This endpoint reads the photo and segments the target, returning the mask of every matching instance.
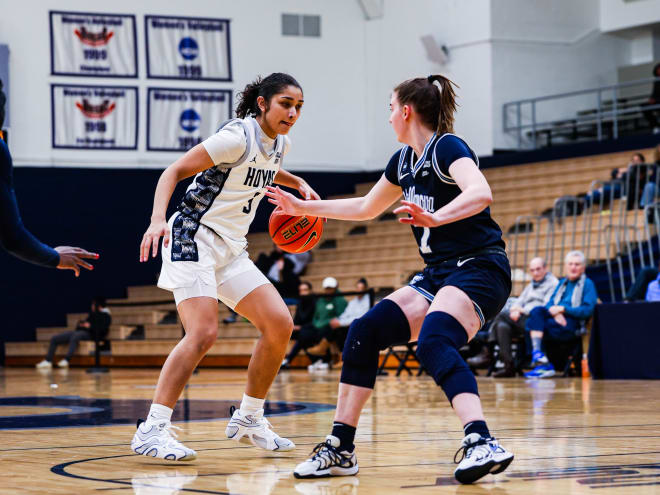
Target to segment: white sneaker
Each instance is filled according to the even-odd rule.
[[[38,369],[52,369],[52,364],[51,362],[46,360],[42,360],[42,361],[36,364],[35,367]]]
[[[312,364],[308,365],[308,372],[312,373],[317,372],[328,371],[329,369],[329,364],[321,360],[320,360],[318,361],[317,361]]]
[[[311,457],[301,463],[295,468],[293,473],[295,478],[313,478],[333,476],[347,476],[357,474],[359,469],[355,452],[339,451],[340,439],[332,435],[328,435],[325,441],[317,444],[312,453]]]
[[[289,451],[295,449],[295,444],[290,440],[279,436],[272,430],[272,426],[268,420],[263,416],[265,410],[261,409],[252,415],[243,415],[239,409],[231,405],[230,412],[232,416],[227,426],[225,431],[227,438],[231,439],[238,442],[247,443],[266,450],[275,451]]]
[[[69,363],[68,360],[65,359],[61,359],[57,364],[58,367],[61,368],[67,368],[69,367]]]
[[[491,438],[487,439],[476,433],[472,433],[464,438],[461,447],[455,454],[454,461],[459,464],[454,473],[456,480],[463,484],[470,484],[490,473],[496,474],[505,470],[512,461],[514,457],[512,453],[507,452],[495,439]],[[462,451],[462,457],[460,462],[456,461],[457,454]]]
[[[135,452],[142,455],[176,461],[190,461],[196,459],[197,455],[195,451],[186,447],[177,440],[177,435],[173,430],[181,430],[181,428],[172,425],[170,421],[164,420],[152,423],[148,423],[142,420],[138,420],[137,430],[131,442],[131,449]]]

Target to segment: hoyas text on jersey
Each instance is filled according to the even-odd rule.
[[[403,195],[405,200],[413,203],[419,206],[426,211],[432,213],[435,211],[434,204],[434,197],[422,194],[415,194],[415,187],[411,186],[403,190]]]
[[[266,170],[257,168],[249,167],[245,178],[244,185],[252,187],[260,188],[272,185],[275,177],[276,171],[274,170]]]

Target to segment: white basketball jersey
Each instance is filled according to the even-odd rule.
[[[235,163],[218,165],[197,174],[193,182],[188,188],[178,210],[181,212],[172,229],[182,229],[176,233],[180,243],[179,253],[172,252],[173,260],[193,260],[196,256],[196,247],[194,243],[194,236],[200,223],[209,228],[222,237],[233,252],[237,254],[244,250],[247,245],[246,236],[266,187],[272,184],[282,161],[286,141],[285,136],[278,135],[271,155],[267,153],[259,136],[259,123],[254,119],[249,117],[245,119],[233,119],[220,126],[241,126],[246,136],[246,145],[245,152]]]

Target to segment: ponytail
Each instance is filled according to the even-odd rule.
[[[244,118],[250,115],[257,117],[262,113],[257,102],[258,97],[261,96],[266,100],[266,106],[268,109],[270,100],[274,95],[282,91],[288,86],[294,86],[298,88],[302,91],[300,84],[290,75],[282,73],[273,73],[263,79],[259,76],[251,83],[247,84],[243,91],[238,96],[238,104],[236,110],[236,114],[238,118]]]
[[[457,85],[443,75],[431,75],[425,78],[418,78],[410,79],[399,84],[394,90],[397,94],[397,99],[401,105],[411,104],[424,124],[431,129],[441,135],[447,133],[453,133],[454,117],[456,109],[456,94],[453,87]]]

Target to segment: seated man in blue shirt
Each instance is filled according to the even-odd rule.
[[[560,280],[546,305],[537,307],[532,310],[526,324],[526,331],[530,332],[533,350],[532,359],[533,370],[525,374],[525,376],[542,378],[554,376],[555,372],[553,366],[540,348],[545,334],[546,340],[564,342],[574,340],[585,323],[592,315],[598,298],[594,283],[585,275],[586,261],[584,254],[580,251],[570,251],[565,258],[565,277]]]

